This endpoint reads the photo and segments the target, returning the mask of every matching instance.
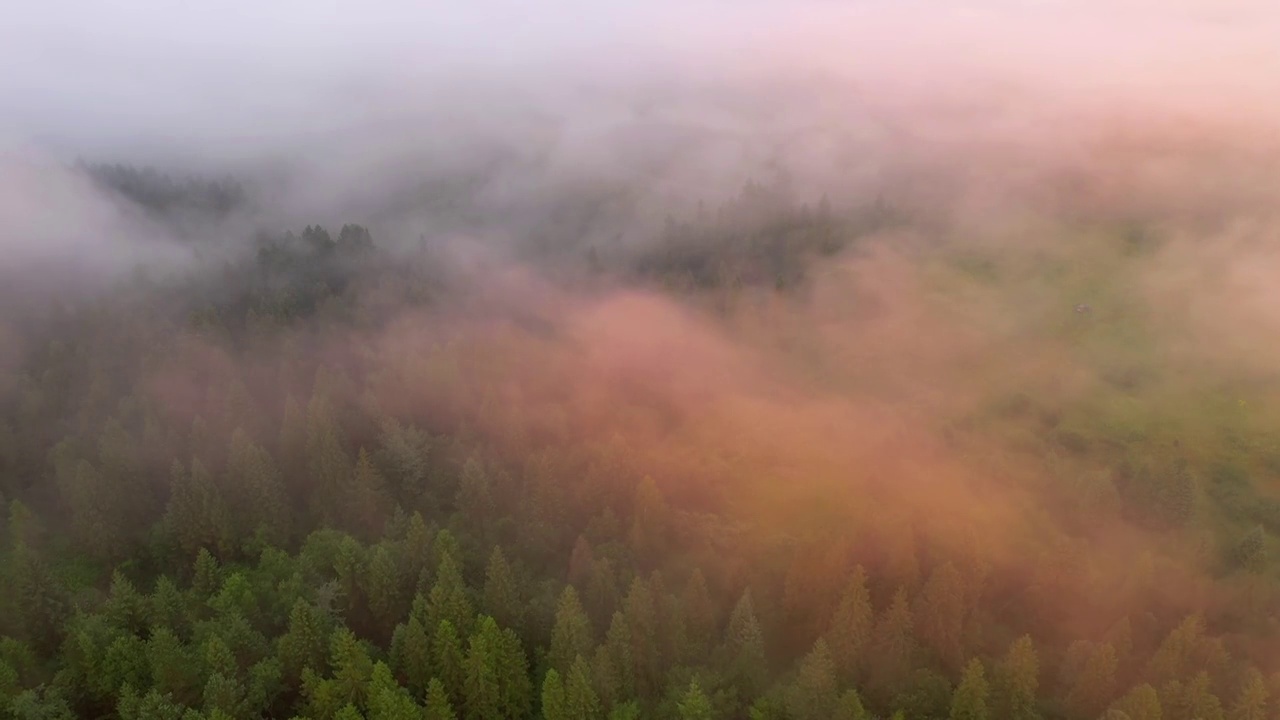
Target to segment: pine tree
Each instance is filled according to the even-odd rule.
[[[26,639],[37,653],[46,658],[52,657],[66,635],[66,622],[72,611],[71,602],[66,590],[41,559],[31,549],[21,546],[11,554],[10,563],[14,593],[20,622]]]
[[[460,707],[464,695],[467,672],[465,657],[460,636],[451,622],[443,619],[438,625],[432,641],[433,667],[434,676],[440,679],[454,707]]]
[[[112,574],[112,580],[107,600],[103,608],[103,612],[115,627],[135,635],[145,635],[148,616],[148,605],[146,599],[120,571],[116,570]]]
[[[354,470],[350,475],[342,477],[339,487],[339,495],[345,527],[365,537],[371,536],[381,529],[389,513],[388,507],[389,503],[385,481],[372,462],[366,449],[360,448]]]
[[[472,626],[474,614],[459,567],[452,554],[445,554],[441,559],[437,572],[436,579],[427,598],[424,624],[429,627],[438,627],[442,621],[448,621],[461,635],[469,633]]]
[[[576,540],[571,553],[568,568],[567,579],[568,583],[575,586],[581,593],[585,593],[595,560],[592,548],[588,540],[580,534]]]
[[[1207,673],[1199,672],[1188,682],[1171,681],[1163,688],[1161,694],[1165,720],[1224,720],[1225,716],[1219,698],[1210,690],[1210,680]]]
[[[427,488],[427,459],[430,452],[430,442],[426,434],[414,426],[403,427],[393,419],[388,419],[383,426],[381,436],[381,446],[374,459],[384,470],[392,493],[404,506],[417,505]]]
[[[168,627],[160,626],[153,629],[147,641],[146,651],[155,690],[185,705],[194,704],[201,693],[199,682],[201,671],[196,655],[183,645],[177,636]]]
[[[763,634],[755,614],[750,591],[743,593],[731,614],[726,633],[725,646],[729,661],[729,671],[742,698],[754,698],[763,689],[764,681],[768,671]]]
[[[319,392],[312,397],[307,409],[305,451],[306,465],[313,490],[311,494],[313,515],[326,521],[330,524],[346,519],[347,508],[343,490],[349,484],[354,472],[352,463],[342,443],[343,434],[331,405]]]
[[[217,712],[223,713],[230,718],[245,717],[245,688],[236,678],[227,676],[219,672],[212,672],[209,677],[203,690],[203,709],[206,714]]]
[[[456,500],[456,505],[459,511],[467,521],[475,524],[482,534],[486,531],[495,514],[493,500],[491,496],[489,476],[479,459],[472,457],[465,462],[461,474]]]
[[[395,681],[388,666],[384,663],[380,662],[374,664],[370,685],[367,716],[369,720],[421,720],[423,712],[410,694]]]
[[[958,670],[963,660],[961,644],[965,617],[965,608],[963,583],[958,571],[950,562],[945,562],[934,570],[922,590],[913,615],[917,635],[928,649],[949,669]]]
[[[591,670],[586,660],[581,656],[575,659],[565,684],[566,704],[572,719],[579,720],[598,720],[601,709],[600,703],[592,684]]]
[[[322,613],[311,604],[299,598],[291,609],[287,631],[278,641],[278,654],[285,677],[291,684],[297,682],[302,676],[304,669],[310,669],[317,673],[325,673],[328,668],[328,645],[329,635],[328,624]]]
[[[542,704],[542,715],[545,720],[570,720],[565,688],[559,673],[552,667],[547,673],[544,679],[541,696]]]
[[[863,656],[869,646],[874,620],[874,613],[866,583],[865,572],[861,566],[857,566],[836,610],[826,637],[827,644],[831,651],[839,679],[845,683],[850,683],[860,679],[863,666]]]
[[[634,696],[636,685],[634,675],[634,665],[631,654],[631,640],[625,617],[619,612],[615,612],[606,635],[604,660],[608,662],[597,662],[593,664],[593,674],[596,679],[597,690],[602,697],[611,697],[616,702]],[[596,660],[601,659],[598,652]]]
[[[1204,629],[1203,619],[1197,613],[1187,617],[1173,630],[1169,633],[1149,661],[1146,673],[1149,680],[1157,686],[1169,681],[1181,679],[1190,675],[1197,657],[1202,652]]]
[[[373,662],[364,646],[348,628],[338,627],[333,632],[330,643],[330,663],[333,670],[333,678],[340,701],[360,707],[365,706],[368,698],[369,687],[373,672]]]
[[[865,708],[857,690],[850,689],[843,694],[838,701],[833,716],[833,720],[871,720],[871,716]]]
[[[266,543],[273,546],[283,545],[291,536],[292,512],[281,474],[266,450],[252,442],[244,430],[238,429],[232,434],[227,460],[227,487],[231,489],[230,504],[235,516],[236,536],[245,538],[257,535]]]
[[[591,619],[594,628],[605,628],[611,620],[613,614],[618,608],[619,591],[616,574],[610,560],[605,557],[599,557],[593,563],[583,599],[585,609]]]
[[[202,547],[197,551],[193,569],[192,590],[202,599],[209,599],[222,587],[222,572],[218,562],[207,548]]]
[[[1269,692],[1264,678],[1257,669],[1250,667],[1246,673],[1237,696],[1228,714],[1228,720],[1267,720],[1269,707]]]
[[[905,590],[900,588],[895,595],[891,604],[884,612],[874,627],[871,640],[872,656],[876,659],[871,674],[873,684],[893,694],[909,676],[914,656],[913,621]]]
[[[426,706],[423,720],[458,720],[444,685],[439,678],[432,678],[428,685],[426,693]]]
[[[631,544],[638,558],[651,561],[660,556],[666,546],[666,525],[669,515],[665,500],[653,479],[646,475],[637,487],[635,496],[633,517],[630,535]]]
[[[834,664],[824,640],[819,639],[810,653],[803,659],[797,676],[788,695],[787,704],[789,715],[793,720],[828,720],[834,713],[838,697],[838,688]]]
[[[1066,706],[1082,717],[1097,717],[1111,702],[1114,691],[1117,662],[1114,650],[1108,642],[1088,646],[1081,651],[1076,652],[1084,659],[1070,665],[1079,664],[1078,668],[1068,668]]]
[[[495,546],[487,565],[484,588],[484,611],[498,622],[501,627],[510,628],[518,632],[523,628],[524,607],[514,574],[499,546]]]
[[[157,581],[154,589],[147,602],[147,624],[153,628],[167,628],[179,637],[186,636],[191,626],[185,599],[182,593],[168,576],[161,576]]]
[[[284,690],[283,677],[283,671],[278,659],[271,657],[267,657],[249,667],[248,676],[246,701],[251,715],[260,716],[267,713]]]
[[[713,720],[714,714],[709,700],[703,692],[695,677],[690,682],[688,688],[677,704],[679,720]]]
[[[286,398],[277,448],[277,456],[281,461],[279,466],[283,469],[282,478],[288,488],[295,492],[299,491],[305,486],[309,462],[307,451],[307,421],[306,416],[296,398],[291,395]]]
[[[993,696],[992,709],[994,717],[1006,720],[1038,720],[1039,716],[1036,704],[1036,695],[1038,688],[1038,660],[1030,635],[1024,635],[1012,643],[1005,655],[996,666],[993,679]]]
[[[703,574],[700,569],[695,569],[687,582],[681,599],[691,656],[696,661],[702,660],[710,650],[717,624],[715,608]]]
[[[657,609],[649,584],[636,577],[624,603],[624,615],[631,643],[630,649],[633,666],[633,676],[638,694],[642,697],[650,697],[658,692],[661,686],[659,677],[662,665],[659,642]]]
[[[987,720],[989,716],[987,704],[988,688],[982,663],[977,659],[973,659],[967,664],[960,683],[954,692],[949,716],[950,720]]]
[[[420,696],[425,693],[433,676],[433,662],[428,635],[425,628],[417,617],[410,617],[407,623],[398,625],[394,631],[390,648],[391,665],[396,674],[413,693]]]
[[[373,551],[366,574],[365,591],[373,618],[383,633],[392,627],[398,618],[403,617],[408,608],[406,600],[406,590],[396,557],[392,549],[386,543],[380,543]]]
[[[420,513],[416,511],[409,516],[401,545],[401,555],[404,561],[403,573],[409,583],[419,583],[415,588],[426,592],[427,586],[422,582],[430,571],[434,569],[432,550],[433,536]]]
[[[176,463],[173,467],[171,492],[165,516],[165,523],[184,552],[192,556],[202,549],[209,549],[225,559],[232,552],[234,531],[230,511],[220,491],[200,460],[193,460],[189,473]]]
[[[567,675],[572,664],[578,656],[589,657],[593,646],[589,621],[578,600],[577,592],[571,584],[562,591],[558,604],[547,658],[548,666],[557,670],[562,677]]]
[[[517,637],[500,629],[492,618],[481,616],[471,640],[466,659],[466,679],[464,684],[465,704],[465,716],[472,720],[486,720],[490,718],[521,718],[527,715],[532,693],[527,672],[527,663]]]
[[[1161,720],[1163,714],[1159,696],[1155,688],[1148,684],[1142,684],[1132,688],[1120,699],[1113,703],[1112,708],[1124,713],[1131,720]]]

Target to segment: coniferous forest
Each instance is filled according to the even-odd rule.
[[[20,83],[0,72],[0,123],[30,122],[22,149],[0,148],[0,720],[1275,720],[1280,719],[1280,268],[1274,61],[1280,14],[1244,0],[1205,16],[1100,3],[980,3],[963,13],[874,1],[806,25],[768,7],[545,10],[506,24],[458,10],[392,24],[406,8],[291,15],[217,9],[200,18],[153,6],[154,25],[121,30],[100,10],[0,28],[0,66],[39,69]],[[529,50],[539,34],[559,56]]]
[[[392,250],[359,224],[258,235],[242,249],[155,275],[142,270],[50,302],[9,305],[0,458],[5,506],[0,674],[5,711],[14,718],[604,718],[1241,720],[1274,717],[1277,574],[1272,535],[1280,529],[1272,374],[1184,344],[1193,317],[1154,313],[1158,295],[1137,279],[1178,247],[1157,232],[1095,212],[1056,250],[1044,245],[898,241],[891,256],[883,243],[917,221],[882,201],[843,208],[793,198],[782,185],[752,182],[723,206],[668,220],[642,245],[523,250],[526,262],[469,256],[425,240]],[[85,165],[75,171],[98,190],[145,213],[221,213],[244,192],[232,180],[176,182],[152,171]],[[566,211],[529,232],[554,237]]]

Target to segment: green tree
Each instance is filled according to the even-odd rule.
[[[555,668],[550,668],[544,678],[541,697],[542,705],[542,715],[545,720],[570,720],[565,687],[558,672]]]
[[[1162,706],[1156,689],[1148,684],[1142,684],[1132,688],[1122,697],[1113,704],[1112,708],[1124,713],[1131,720],[1162,720]]]
[[[413,426],[402,426],[393,419],[388,419],[383,425],[381,436],[381,446],[375,454],[375,460],[387,478],[389,487],[395,497],[406,506],[416,505],[427,490],[428,457],[430,453],[430,440],[424,432]]]
[[[370,684],[367,716],[369,720],[421,720],[424,710],[416,703],[411,695],[395,681],[388,666],[384,663],[378,662],[374,666]]]
[[[861,566],[857,566],[835,612],[831,625],[825,637],[840,679],[847,684],[861,678],[865,653],[869,647],[874,619],[874,612],[866,582],[865,572]]]
[[[630,533],[630,541],[638,557],[651,561],[660,556],[666,546],[667,536],[666,527],[670,514],[660,490],[652,479],[646,475],[637,487],[634,502],[634,511]]]
[[[167,575],[157,579],[155,587],[148,599],[147,624],[153,628],[166,628],[178,636],[185,636],[190,630],[190,620],[186,600],[182,592]]]
[[[711,720],[715,717],[709,700],[700,687],[695,677],[690,682],[689,686],[677,704],[679,720]]]
[[[590,657],[593,644],[589,621],[579,602],[576,590],[569,584],[562,592],[558,604],[547,658],[548,666],[557,670],[561,677],[566,676],[574,660],[577,656]]]
[[[1219,699],[1211,690],[1210,678],[1206,672],[1199,672],[1188,682],[1171,681],[1161,695],[1169,697],[1168,701],[1162,701],[1165,720],[1224,720],[1225,716]]]
[[[907,680],[912,666],[914,653],[913,618],[909,607],[905,590],[900,588],[895,595],[891,604],[883,613],[874,627],[871,640],[872,657],[876,659],[870,675],[874,685],[892,694]]]
[[[388,545],[381,543],[374,548],[365,576],[365,592],[372,615],[381,633],[385,633],[394,626],[397,620],[405,615],[408,608],[405,585],[395,553]]]
[[[467,667],[460,637],[452,623],[447,620],[442,620],[437,628],[432,644],[434,676],[440,679],[451,700],[455,707],[460,706],[464,695],[467,675]]]
[[[839,698],[834,712],[832,716],[833,720],[871,720],[871,716],[864,706],[860,696],[856,690],[849,689]]]
[[[152,629],[147,645],[146,651],[155,690],[164,695],[169,696],[178,703],[186,705],[194,704],[199,696],[201,670],[195,654],[190,651],[168,627],[160,626]]]
[[[367,451],[361,448],[353,472],[340,478],[338,489],[344,523],[344,527],[368,537],[381,529],[388,514],[388,500],[386,483],[374,465]]]
[[[292,525],[292,512],[281,474],[266,450],[252,442],[244,430],[237,428],[232,434],[227,455],[226,486],[232,490],[229,499],[236,522],[236,535],[242,538],[258,536],[269,545],[280,546],[289,539]]]
[[[222,587],[222,573],[219,563],[206,547],[201,547],[196,553],[193,570],[192,590],[203,600],[207,600]]]
[[[593,687],[591,670],[586,660],[581,656],[575,659],[565,684],[566,706],[569,712],[569,717],[575,720],[597,720],[600,715],[601,708],[599,699]]]
[[[496,620],[502,628],[510,628],[518,632],[523,629],[524,605],[514,573],[500,547],[495,546],[490,556],[486,571],[483,592],[483,607],[485,612]]]
[[[456,720],[456,715],[444,685],[439,678],[432,678],[428,685],[426,695],[426,706],[423,720]]]
[[[332,404],[318,391],[312,398],[307,408],[305,442],[305,460],[309,478],[313,488],[311,495],[313,515],[326,521],[330,524],[338,524],[350,517],[343,490],[353,482],[354,472],[352,463],[342,441],[343,435]]]
[[[364,707],[367,701],[374,665],[366,648],[352,632],[344,627],[339,627],[334,630],[330,643],[330,662],[339,700],[357,707]]]
[[[495,514],[494,503],[491,495],[489,475],[478,457],[471,457],[464,463],[461,474],[456,499],[457,508],[468,521],[474,523],[483,536]]]
[[[205,685],[203,693],[203,709],[206,714],[217,712],[223,713],[230,718],[244,717],[246,710],[246,691],[242,684],[236,678],[227,676],[219,672],[213,672],[209,677]]]
[[[949,669],[958,669],[963,661],[962,640],[965,615],[964,586],[959,573],[951,562],[945,562],[935,569],[921,591],[913,616],[915,631],[926,648]]]
[[[225,558],[231,554],[234,548],[234,532],[231,513],[219,489],[202,463],[195,458],[188,473],[177,461],[173,464],[170,496],[165,515],[166,526],[176,539],[181,549],[190,556],[202,549],[208,549]]]
[[[1036,697],[1038,686],[1039,663],[1030,635],[1023,635],[1012,643],[1004,656],[996,665],[993,675],[992,709],[994,717],[1004,720],[1039,720]]]
[[[1269,716],[1269,691],[1262,675],[1257,669],[1251,667],[1246,672],[1237,695],[1227,715],[1228,720],[1266,720]]]
[[[491,617],[481,616],[470,642],[466,660],[466,680],[464,684],[465,704],[465,716],[473,720],[486,720],[490,718],[522,718],[528,714],[532,691],[528,675],[527,663],[517,637],[509,631],[502,631]]]
[[[726,633],[725,648],[729,663],[729,672],[742,698],[756,697],[762,689],[768,672],[763,633],[754,611],[750,590],[743,593],[731,614]]]
[[[1117,659],[1113,647],[1108,643],[1091,644],[1081,641],[1068,650],[1069,657],[1064,663],[1067,692],[1064,700],[1067,707],[1080,717],[1096,717],[1111,703],[1115,689],[1115,677],[1117,669]]]
[[[704,576],[700,569],[695,569],[686,584],[681,598],[691,658],[702,660],[710,650],[717,626],[716,610]]]
[[[113,573],[108,597],[103,609],[111,624],[117,628],[136,635],[143,635],[146,629],[148,616],[146,599],[124,575],[118,570]]]
[[[633,664],[633,676],[640,697],[651,697],[657,694],[662,686],[660,677],[663,665],[658,609],[650,584],[638,576],[633,581],[624,603],[623,613],[631,643],[630,653]]]
[[[66,589],[34,551],[20,546],[12,554],[10,560],[13,587],[19,618],[25,639],[43,657],[51,657],[62,641],[66,632],[66,622],[71,612],[71,604]]]
[[[290,613],[287,632],[278,640],[278,654],[285,677],[288,682],[295,683],[301,678],[303,670],[309,668],[317,673],[326,673],[328,666],[328,652],[329,624],[318,608],[299,598],[295,603]]]
[[[950,712],[950,720],[986,720],[989,716],[987,703],[988,687],[985,677],[982,662],[976,658],[967,664],[960,683],[953,694]]]
[[[393,634],[390,650],[391,665],[397,675],[411,691],[420,696],[425,693],[433,677],[434,665],[428,636],[425,628],[417,617],[410,617],[407,623],[398,625]]]
[[[428,627],[438,627],[442,621],[448,621],[462,636],[470,632],[475,614],[467,595],[466,588],[458,565],[452,554],[445,554],[441,559],[436,576],[436,580],[429,592],[425,602],[424,624]]]
[[[834,713],[838,699],[838,689],[835,668],[825,641],[819,639],[811,651],[802,661],[797,675],[788,694],[787,702],[788,714],[794,720],[829,720]]]

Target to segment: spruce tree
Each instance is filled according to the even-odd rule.
[[[578,600],[577,592],[571,584],[562,591],[557,607],[547,658],[548,666],[557,670],[561,677],[566,677],[575,659],[580,656],[589,658],[593,645],[589,621]]]
[[[988,688],[982,663],[977,659],[973,659],[967,664],[960,683],[954,692],[949,715],[950,720],[987,720],[990,716],[988,710]]]

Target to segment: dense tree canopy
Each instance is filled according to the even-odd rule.
[[[842,409],[812,408],[775,386],[722,399],[717,390],[757,370],[723,350],[715,332],[760,343],[758,322],[779,321],[777,344],[806,357],[803,383],[836,371],[862,399],[893,392],[896,379],[867,349],[853,368],[826,368],[819,335],[787,321],[833,260],[888,220],[885,208],[852,212],[785,201],[754,183],[719,213],[672,221],[650,246],[589,249],[548,288],[494,271],[473,284],[439,280],[443,255],[403,259],[357,224],[263,237],[221,272],[119,287],[87,301],[69,301],[25,334],[22,352],[0,383],[0,496],[5,502],[0,615],[0,714],[17,718],[335,718],[463,720],[754,719],[1260,720],[1276,717],[1275,641],[1277,504],[1254,482],[1279,468],[1267,416],[1224,405],[1217,382],[1192,381],[1175,396],[1143,391],[1150,366],[1134,353],[1136,313],[1109,321],[1066,313],[1056,329],[1014,327],[1099,370],[1092,386],[1038,397],[1011,383],[902,433],[925,433],[937,443],[894,446],[895,462],[837,457],[883,430],[871,422],[840,424]],[[229,214],[246,200],[237,183],[182,181],[114,165],[90,170],[98,181],[155,210]],[[939,246],[923,261],[951,300],[1000,297],[1001,260]],[[652,295],[683,310],[667,317],[642,302],[597,312],[564,308],[614,292]],[[982,482],[956,479],[938,455],[972,461]],[[878,314],[872,277],[851,313]],[[1037,534],[997,517],[1014,504]],[[864,342],[908,342],[876,325]],[[1115,277],[1132,253],[1117,243]],[[538,316],[548,304],[570,319]]]

